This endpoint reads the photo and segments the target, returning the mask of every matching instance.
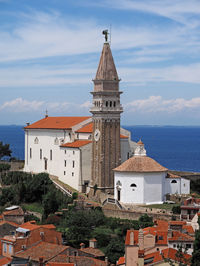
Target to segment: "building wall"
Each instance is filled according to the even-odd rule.
[[[137,246],[128,246],[128,244],[125,248],[125,256],[126,266],[137,266],[138,264],[138,253],[139,247]]]
[[[183,253],[186,247],[186,244],[190,244],[191,246],[192,247],[187,249],[187,254],[192,255],[193,249],[193,242],[182,242],[179,241],[175,242],[169,242],[168,247],[171,248],[178,250],[180,245],[182,245]]]
[[[190,180],[183,178],[166,178],[165,181],[165,194],[189,194],[190,192]]]
[[[164,180],[166,173],[160,172],[156,173],[144,173],[144,201],[143,203],[147,204],[158,203],[162,203],[164,200]]]
[[[144,201],[144,181],[143,174],[139,173],[135,173],[123,172],[115,172],[115,179],[114,184],[115,188],[114,191],[114,195],[115,199],[118,199],[118,190],[120,190],[121,195],[120,199],[121,197],[120,201],[124,203],[143,203]],[[134,184],[137,186],[132,186],[130,185]],[[117,185],[120,183],[122,185]]]
[[[74,188],[78,190],[80,189],[80,164],[80,150],[77,148],[61,148],[60,151],[60,164],[59,162],[60,168],[60,175],[58,175],[60,180],[65,183]],[[57,175],[56,172],[55,175]]]

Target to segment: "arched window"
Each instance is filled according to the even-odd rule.
[[[106,101],[106,107],[108,107],[108,101]]]
[[[112,101],[110,101],[110,107],[112,107]]]
[[[177,183],[177,181],[176,180],[172,180],[171,183]]]
[[[36,137],[34,141],[34,144],[38,144],[39,143],[39,139]]]
[[[133,183],[133,184],[130,185],[130,187],[137,187],[137,185]]]
[[[116,102],[114,100],[113,104],[114,108],[116,106]]]

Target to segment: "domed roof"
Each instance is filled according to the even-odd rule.
[[[168,169],[164,167],[157,162],[153,159],[149,157],[145,156],[134,156],[129,159],[116,168],[115,167],[114,171],[121,172],[164,172],[168,171]]]
[[[144,144],[141,139],[136,143],[139,145],[144,145]]]

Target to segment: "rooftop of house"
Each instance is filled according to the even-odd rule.
[[[121,165],[114,169],[114,171],[119,172],[166,172],[168,169],[162,166],[157,162],[151,158],[146,156],[134,156],[132,157],[121,164]]]
[[[93,255],[95,257],[104,257],[105,255],[101,250],[97,248],[88,247],[86,248],[81,248],[81,252],[82,251],[89,254]]]
[[[16,208],[10,208],[12,209],[7,208],[5,212],[4,210],[3,214],[2,212],[3,216],[23,216],[24,214],[24,212],[22,208],[18,206],[13,206]]]
[[[32,124],[25,127],[25,129],[72,129],[72,127],[92,117],[86,116],[88,117],[86,117],[82,116],[84,117],[46,117]]]
[[[196,239],[195,238],[187,234],[183,233],[182,233],[179,231],[172,231],[172,237],[168,238],[168,241],[173,242],[192,242]]]
[[[73,261],[76,265],[77,266],[81,266],[85,265],[90,266],[107,266],[107,262],[94,258],[90,257],[82,256],[69,256],[65,254],[60,254],[53,258],[48,262],[64,262],[69,261],[67,262],[73,263]]]
[[[15,257],[22,258],[29,258],[34,261],[38,262],[41,256],[42,258],[43,256],[43,262],[47,261],[51,259],[65,250],[69,248],[68,246],[59,245],[45,242],[40,242],[40,243],[31,247],[26,250],[21,251],[16,254],[15,253]]]
[[[75,140],[74,142],[62,144],[61,147],[76,148],[78,148],[86,145],[91,143],[93,141],[85,140]]]

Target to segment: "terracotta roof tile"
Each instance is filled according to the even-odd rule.
[[[125,264],[125,257],[120,257],[117,263],[117,265],[120,265]]]
[[[49,262],[45,265],[50,266],[73,266],[76,264],[72,263],[66,263],[68,262],[64,263],[66,262],[61,263],[57,262]]]
[[[166,178],[174,178],[172,179],[177,178],[181,178],[181,176],[176,175],[172,173],[168,172]]]
[[[194,241],[194,237],[191,237],[190,235],[182,233],[178,231],[173,231],[172,233],[172,237],[169,238],[168,241],[177,242],[177,241],[184,242],[192,242]]]
[[[188,234],[194,234],[195,233],[193,227],[190,225],[183,225],[182,229],[186,231],[187,231]]]
[[[62,147],[77,148],[84,146],[91,143],[93,141],[85,140],[77,140],[71,143],[66,143],[60,146]]]
[[[96,257],[104,257],[105,255],[101,250],[97,248],[87,247],[88,248],[83,248],[80,250],[86,253],[91,254]]]
[[[154,160],[152,158],[145,156],[134,156],[129,159],[121,164],[121,165],[114,169],[114,171],[125,172],[166,172],[168,169],[162,166]]]
[[[70,262],[74,262],[76,266],[80,266],[84,265],[91,266],[107,266],[107,262],[97,259],[91,257],[79,256],[70,256],[62,254],[59,255],[54,258],[50,260],[52,261],[50,262],[66,262],[66,261]]]
[[[90,123],[84,126],[75,132],[80,133],[92,133],[93,131],[93,123]]]
[[[1,258],[0,259],[0,265],[5,265],[9,264],[12,260],[11,258],[3,257]]]
[[[45,261],[49,260],[59,254],[70,247],[66,246],[60,245],[44,242],[40,242],[40,243],[24,251],[19,252],[14,256],[17,257],[22,258],[26,258],[30,257],[31,260],[38,261],[40,257],[43,257],[44,262]]]
[[[25,127],[25,129],[70,129],[74,126],[90,118],[91,117],[46,117],[30,125]]]
[[[186,221],[169,221],[169,224],[172,225],[181,225],[182,226],[187,224]]]

